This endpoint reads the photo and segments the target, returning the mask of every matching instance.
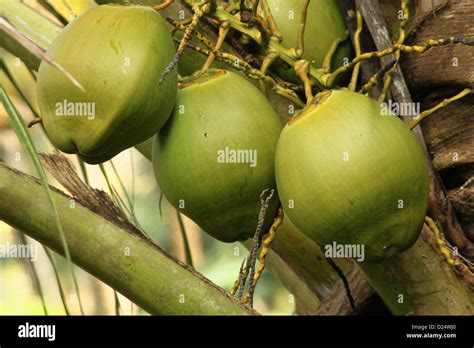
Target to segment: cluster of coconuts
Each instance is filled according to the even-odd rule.
[[[260,194],[267,189],[276,189],[287,218],[307,236],[321,245],[333,243],[365,245],[366,259],[376,260],[407,249],[414,243],[420,231],[427,204],[428,176],[423,155],[412,134],[396,116],[382,116],[378,103],[366,96],[341,90],[323,92],[284,126],[264,94],[244,77],[230,71],[212,68],[203,73],[185,78],[178,84],[175,70],[160,84],[160,78],[175,54],[173,41],[162,17],[149,7],[104,5],[93,8],[68,25],[46,52],[73,75],[86,90],[81,90],[59,71],[42,61],[38,76],[38,97],[44,130],[53,144],[63,152],[78,154],[85,162],[93,164],[104,162],[124,150],[154,136],[152,153],[155,176],[164,195],[174,207],[193,220],[205,231],[221,241],[230,242],[251,238],[255,231],[260,208]],[[339,10],[327,5],[330,1],[311,1],[320,7],[309,9],[321,18],[339,18]],[[267,228],[275,215],[278,203],[276,199],[270,205],[263,228]],[[317,61],[328,48],[326,44],[306,57]],[[276,1],[282,12],[286,1]]]
[[[344,35],[347,29],[337,0],[311,0],[308,5],[303,39],[304,49],[301,58],[307,60],[314,68],[321,68],[326,54],[330,49],[334,41]],[[278,29],[282,35],[282,43],[287,47],[297,47],[298,34],[300,27],[301,18],[304,7],[305,0],[267,0],[268,5],[272,16]],[[344,59],[349,59],[352,52],[351,44],[347,41],[339,44],[332,58],[330,63],[332,70],[344,64]],[[271,66],[278,74],[286,80],[295,83],[300,82],[292,67],[278,60]],[[263,9],[260,8],[261,16],[265,15]]]

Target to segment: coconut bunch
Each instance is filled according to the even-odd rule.
[[[87,163],[100,163],[153,136],[152,158],[155,175],[163,194],[174,207],[197,223],[206,232],[221,241],[230,242],[252,238],[258,222],[264,230],[268,228],[281,204],[287,218],[308,237],[322,246],[333,243],[365,245],[366,259],[376,261],[407,249],[415,242],[422,226],[427,206],[428,172],[422,152],[411,132],[395,115],[384,115],[378,103],[365,95],[341,90],[323,91],[284,126],[264,94],[244,76],[227,70],[211,68],[184,78],[178,85],[176,69],[167,72],[167,78],[159,82],[176,53],[172,38],[161,16],[155,11],[147,7],[106,5],[93,8],[68,25],[48,50],[48,54],[74,76],[83,85],[83,91],[54,68],[42,62],[38,77],[38,98],[45,131],[52,143],[63,152],[77,154]],[[336,2],[312,0],[310,4],[308,25],[304,39],[306,59],[319,68],[331,43],[346,30]],[[297,28],[287,19],[289,2],[273,0],[274,16],[282,35],[291,47]],[[259,221],[261,193],[267,190],[277,190],[263,221]],[[350,47],[344,44],[334,56],[333,67],[342,65],[342,58],[350,54]],[[276,62],[271,68],[284,79],[291,80],[291,73],[284,64]],[[87,110],[80,116],[76,110]]]

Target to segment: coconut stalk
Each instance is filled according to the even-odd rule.
[[[71,197],[51,186],[53,198],[58,208],[73,262],[110,286],[150,313],[164,315],[242,315],[257,314],[256,312],[242,305],[234,298],[200,274],[173,258],[144,237],[136,234],[122,226],[117,226],[100,215],[91,211],[77,202],[71,207]],[[63,250],[60,237],[55,224],[52,211],[43,188],[36,179],[0,163],[0,219],[61,254]]]

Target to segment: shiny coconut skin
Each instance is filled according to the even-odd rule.
[[[330,244],[361,244],[365,246],[365,259],[371,261],[379,260],[407,249],[416,241],[423,224],[428,200],[428,171],[423,154],[413,135],[397,116],[382,116],[380,104],[368,97],[354,92],[334,90],[319,95],[315,104],[309,106],[287,124],[283,130],[277,146],[275,171],[278,191],[286,214],[302,232],[322,246]],[[288,204],[294,204],[292,209]]]
[[[308,60],[315,68],[321,68],[325,57],[332,44],[338,37],[342,36],[347,29],[342,15],[337,0],[311,0],[308,7],[304,37],[304,49],[302,58]],[[303,10],[304,0],[268,0],[268,4],[273,17],[280,32],[283,38],[282,44],[288,47],[296,47],[302,11]],[[349,41],[340,44],[333,57],[331,64],[332,70],[342,65],[344,57],[351,58],[351,47]],[[277,70],[284,77],[295,82],[299,82],[292,68],[285,69],[281,67]]]
[[[277,141],[282,127],[280,119],[263,94],[249,82],[237,74],[223,70],[211,69],[198,78],[192,77],[180,85],[175,109],[170,119],[154,139],[153,146],[153,163],[156,179],[164,195],[173,206],[193,220],[206,232],[221,241],[228,242],[248,239],[255,233],[260,205],[260,195],[263,190],[275,188],[274,167],[274,158]],[[254,168],[247,163],[218,163],[218,150],[228,149],[257,150],[257,163]],[[277,199],[273,199],[264,227],[268,227],[276,211]]]
[[[175,54],[174,44],[162,17],[149,7],[131,6],[103,5],[89,10],[66,27],[52,44],[47,53],[75,77],[87,91],[83,92],[75,86],[60,72],[43,61],[39,69],[37,88],[39,105],[45,131],[53,144],[62,151],[68,153],[77,153],[85,161],[92,164],[104,162],[125,149],[145,140],[157,132],[167,120],[174,106],[177,90],[177,71],[172,72],[160,86],[159,81],[162,73]],[[57,103],[89,103],[81,105],[95,105],[95,118],[91,119],[85,116],[57,116]]]

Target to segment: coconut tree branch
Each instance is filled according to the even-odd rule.
[[[235,315],[258,314],[244,306],[231,296],[198,273],[171,257],[149,240],[111,222],[78,203],[72,209],[70,203],[72,198],[51,186],[53,196],[59,211],[73,262],[109,285],[152,314],[173,315]],[[63,251],[60,237],[56,232],[53,214],[43,188],[36,179],[0,163],[0,219],[59,253]]]

